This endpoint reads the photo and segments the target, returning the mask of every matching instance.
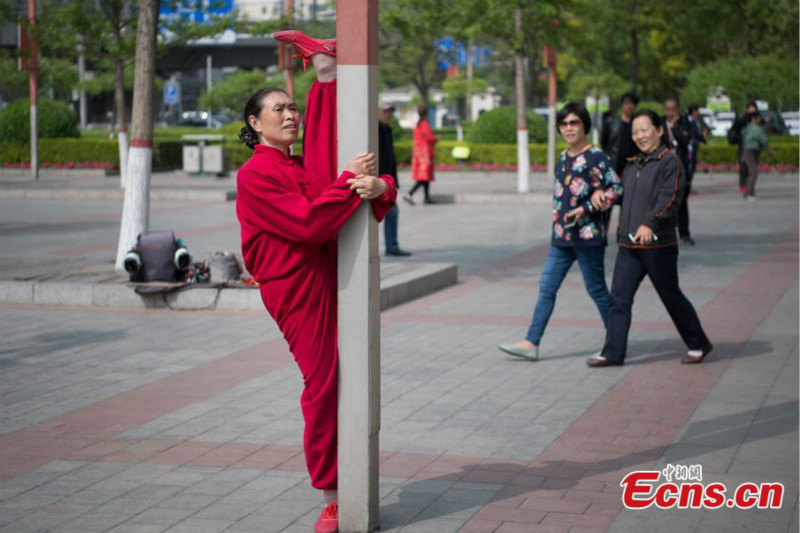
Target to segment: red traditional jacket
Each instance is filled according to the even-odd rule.
[[[429,182],[434,180],[434,157],[435,145],[438,141],[433,132],[427,120],[422,119],[414,129],[413,138],[412,165],[412,180]]]
[[[323,176],[315,176],[304,170],[302,157],[290,156],[275,148],[257,144],[254,154],[240,169],[237,176],[237,197],[236,212],[241,225],[242,248],[245,265],[256,281],[260,283],[283,278],[317,262],[322,258],[316,257],[323,249],[333,249],[338,231],[362,201],[345,181],[356,176],[346,171],[332,183]],[[379,222],[393,208],[397,193],[393,177],[381,176],[388,186],[385,194],[370,203]],[[323,258],[335,262],[335,256]]]

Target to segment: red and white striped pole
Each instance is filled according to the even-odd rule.
[[[368,202],[364,202],[340,231],[338,239],[338,306],[339,378],[338,480],[339,530],[343,533],[365,533],[377,528],[379,516],[378,481],[378,438],[380,423],[380,265],[378,249],[377,223]],[[358,153],[378,151],[378,0],[342,0],[337,2],[337,126],[339,170]]]

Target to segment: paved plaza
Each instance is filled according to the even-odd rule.
[[[650,283],[645,281],[637,296],[627,365],[590,370],[583,361],[602,346],[605,330],[575,265],[564,283],[537,362],[512,359],[497,350],[497,344],[521,340],[528,326],[548,248],[550,231],[549,184],[538,174],[528,206],[513,200],[514,174],[448,173],[431,185],[434,195],[474,194],[482,202],[400,207],[400,245],[415,255],[395,262],[457,263],[459,284],[383,312],[381,316],[381,531],[404,533],[675,533],[798,532],[798,175],[763,174],[757,202],[742,201],[732,174],[698,175],[690,205],[696,247],[680,247],[681,286],[696,308],[716,350],[699,366],[680,365],[684,347]],[[277,327],[264,311],[190,311],[0,304],[0,532],[108,533],[310,533],[322,506],[320,494],[309,486],[302,453],[301,377]],[[59,199],[15,198],[2,192],[27,188],[87,190],[113,187],[109,181],[56,179],[33,185],[26,179],[0,176],[0,267],[25,262],[113,261],[122,202],[99,195]],[[658,470],[668,465],[702,465],[703,483],[722,482],[731,491],[742,482],[780,482],[785,488],[781,509],[625,510],[619,482],[631,470]],[[175,189],[223,190],[223,195],[153,202],[151,228],[178,230],[198,258],[214,250],[240,250],[234,203],[223,199],[232,182],[181,179]],[[612,244],[605,255],[609,283],[617,248]],[[158,176],[155,185],[168,190],[170,177]]]

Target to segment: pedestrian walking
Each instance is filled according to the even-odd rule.
[[[739,191],[745,198],[747,195],[746,186],[747,172],[746,165],[741,164],[743,153],[743,146],[741,142],[741,133],[743,128],[749,124],[750,116],[754,113],[758,113],[758,105],[753,101],[747,103],[744,113],[735,120],[727,133],[728,144],[737,145],[737,160],[739,163]]]
[[[303,376],[304,388],[300,401],[305,423],[303,446],[312,486],[323,491],[326,505],[315,526],[316,533],[338,532],[337,403],[338,397],[337,322],[337,232],[363,201],[369,200],[378,221],[393,208],[396,192],[394,181],[390,176],[375,177],[377,166],[374,154],[362,154],[352,159],[336,178],[336,42],[313,39],[295,31],[276,32],[276,39],[293,45],[315,67],[318,79],[310,88],[304,126],[303,157],[290,156],[290,148],[298,137],[299,113],[290,96],[280,89],[264,89],[254,94],[247,103],[240,137],[255,152],[238,172],[236,209],[241,228],[242,252],[247,269],[259,284],[262,300],[283,334]]]
[[[638,153],[638,149],[631,136],[631,121],[639,102],[639,97],[635,92],[629,91],[622,95],[620,102],[620,113],[611,117],[604,125],[601,137],[601,146],[610,159],[617,175],[621,176],[628,159]]]
[[[428,109],[423,106],[418,108],[419,119],[413,133],[412,164],[412,179],[416,182],[411,190],[403,197],[405,201],[412,205],[414,204],[413,196],[419,188],[423,188],[425,205],[438,203],[431,199],[429,190],[430,184],[434,180],[435,152],[435,144],[439,142],[428,122]]]
[[[665,113],[664,122],[668,148],[674,150],[685,170],[685,191],[681,198],[678,213],[678,230],[681,241],[686,244],[695,245],[690,230],[689,208],[688,204],[692,186],[693,172],[689,172],[690,164],[690,145],[692,137],[692,131],[688,116],[680,113],[680,105],[678,99],[673,96],[665,100],[664,107]]]
[[[539,293],[529,330],[524,340],[512,345],[500,344],[499,349],[509,354],[531,360],[539,359],[539,347],[548,322],[554,309],[557,293],[566,275],[575,261],[579,264],[587,291],[597,307],[603,323],[608,324],[609,296],[605,278],[604,257],[607,244],[607,231],[602,214],[622,193],[620,182],[609,157],[603,152],[589,143],[586,136],[591,129],[591,119],[583,104],[569,102],[559,111],[556,117],[559,131],[569,146],[562,153],[556,165],[553,204],[553,218],[550,249],[543,273],[540,278]]]
[[[698,105],[692,104],[687,109],[687,116],[690,126],[689,159],[689,164],[686,169],[687,177],[687,181],[691,181],[696,171],[699,158],[699,149],[701,143],[708,144],[707,138],[709,130],[700,113]]]
[[[396,108],[388,102],[379,102],[379,127],[378,131],[379,145],[379,151],[378,170],[380,175],[390,175],[395,179],[395,183],[399,191],[398,172],[393,140],[393,133],[390,124]],[[383,224],[384,228],[385,254],[389,256],[408,257],[411,253],[400,248],[398,242],[398,230],[399,206],[395,205],[393,209],[386,214]]]
[[[679,205],[685,186],[685,172],[675,152],[668,149],[662,141],[664,126],[660,117],[651,110],[641,110],[633,116],[633,138],[641,152],[627,166],[622,176],[623,194],[618,233],[619,248],[614,269],[606,340],[602,350],[588,359],[587,364],[593,368],[625,364],[634,297],[645,275],[650,279],[688,349],[681,362],[688,364],[700,364],[713,347],[703,330],[695,309],[680,289],[677,266],[678,252],[676,222]]]
[[[755,190],[756,182],[758,178],[758,164],[760,153],[764,150],[769,148],[768,140],[762,124],[762,118],[759,112],[752,112],[749,117],[749,121],[743,128],[741,134],[742,157],[739,165],[745,169],[745,189],[744,198],[751,201],[756,200]]]

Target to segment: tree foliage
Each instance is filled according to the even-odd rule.
[[[728,96],[736,109],[742,110],[746,102],[757,99],[767,101],[772,109],[782,110],[795,109],[798,104],[800,79],[798,75],[797,61],[771,54],[761,56],[725,58],[697,67],[689,73],[686,85],[681,93],[683,102],[705,102],[708,96],[717,93],[723,93]]]

